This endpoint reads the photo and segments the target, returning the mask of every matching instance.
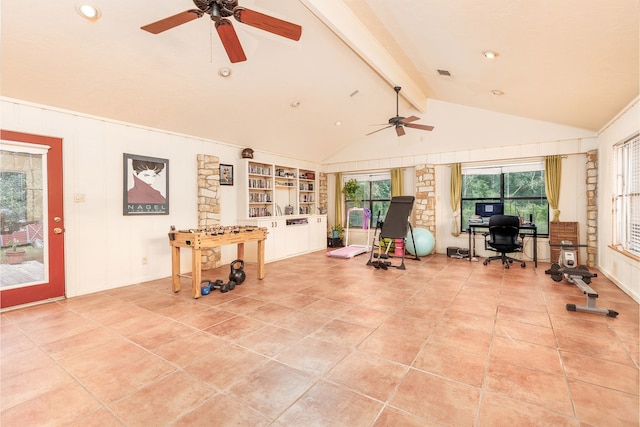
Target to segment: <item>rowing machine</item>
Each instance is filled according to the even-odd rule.
[[[597,277],[597,274],[589,272],[587,266],[581,265],[576,267],[576,260],[577,256],[575,247],[571,241],[563,241],[558,245],[552,245],[560,247],[559,263],[553,263],[550,268],[544,272],[550,274],[553,281],[560,282],[564,278],[570,283],[576,285],[587,297],[587,306],[571,304],[566,304],[567,311],[580,311],[599,314],[603,314],[615,318],[619,313],[613,310],[596,308],[596,300],[599,294],[589,286],[592,278]]]

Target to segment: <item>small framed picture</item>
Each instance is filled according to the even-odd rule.
[[[233,165],[221,164],[220,167],[220,185],[231,185],[231,187],[234,183],[233,170]]]
[[[124,153],[123,176],[124,187],[123,192],[123,215],[169,215],[169,160]]]

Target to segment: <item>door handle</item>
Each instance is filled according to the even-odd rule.
[[[61,234],[62,232],[62,228],[57,227],[53,229],[54,234]]]

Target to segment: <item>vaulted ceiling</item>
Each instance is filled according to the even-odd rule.
[[[0,92],[2,96],[224,142],[310,161],[322,161],[351,144],[373,137],[397,138],[392,129],[365,137],[395,114],[396,104],[393,86],[401,86],[400,114],[421,116],[415,123],[430,125],[427,99],[433,99],[596,131],[639,94],[639,27],[640,3],[636,0],[572,0],[536,2],[525,0],[277,0],[239,0],[240,5],[303,26],[300,41],[289,40],[231,19],[248,60],[231,64],[208,15],[154,36],[139,27],[194,7],[192,0],[86,0],[100,10],[101,18],[92,23],[75,12],[79,0],[1,0]],[[487,49],[499,54],[491,61],[481,54]],[[418,138],[421,131],[407,132],[406,139]],[[222,68],[230,69],[229,77],[219,75]]]

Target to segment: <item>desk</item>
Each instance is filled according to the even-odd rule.
[[[537,269],[537,227],[535,224],[524,224],[519,226],[519,232],[523,232],[533,237],[533,257],[534,265]],[[469,236],[469,258],[470,262],[475,256],[474,249],[475,246],[472,241],[475,236],[475,232],[477,228],[489,229],[489,224],[469,224],[468,234]]]
[[[174,292],[180,291],[180,248],[188,248],[192,249],[192,294],[194,298],[198,298],[202,295],[200,287],[202,262],[201,257],[202,250],[230,244],[237,244],[237,259],[244,259],[244,243],[257,240],[258,279],[264,279],[264,242],[267,236],[267,228],[247,227],[238,232],[225,232],[225,234],[217,234],[200,230],[193,230],[173,231],[169,232],[169,242],[172,249],[172,288]]]

